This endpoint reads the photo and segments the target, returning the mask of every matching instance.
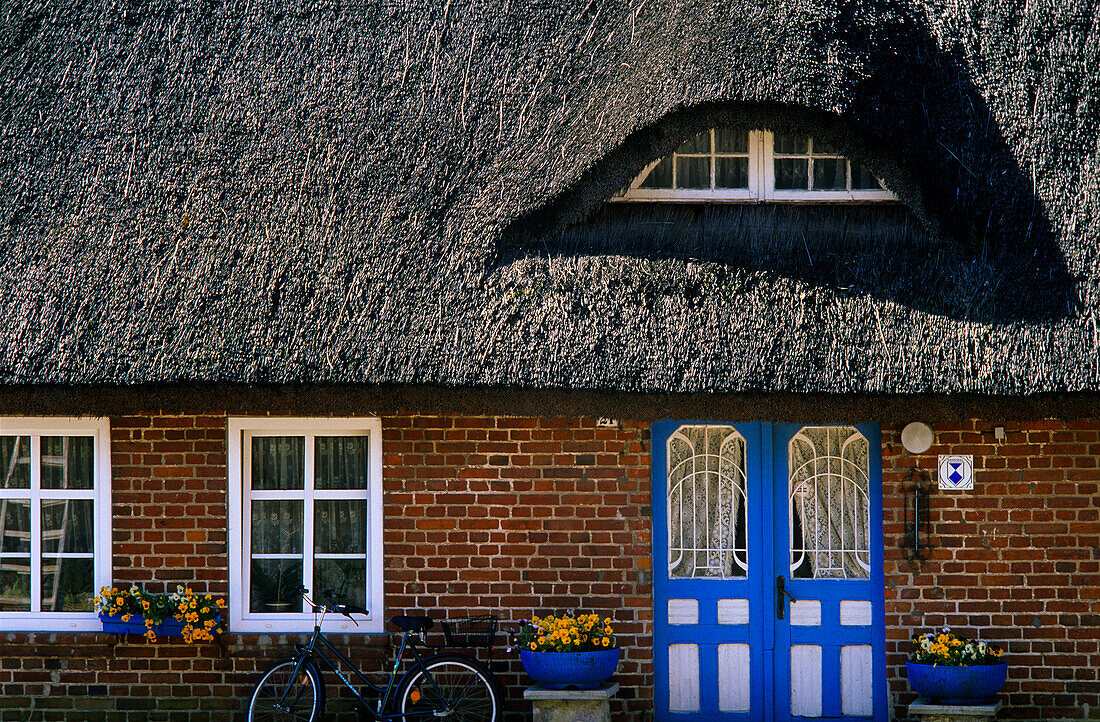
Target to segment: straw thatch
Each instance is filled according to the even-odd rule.
[[[809,0],[782,2],[521,2],[218,4],[131,0],[123,3],[10,3],[0,22],[0,378],[6,385],[194,382],[425,384],[656,391],[968,392],[1010,394],[1100,389],[1100,208],[1100,17],[1093,2]],[[907,205],[894,208],[676,208],[604,204],[639,169],[700,129],[716,124],[805,130],[838,143],[885,178]]]

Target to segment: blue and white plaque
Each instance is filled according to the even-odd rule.
[[[939,455],[939,490],[972,490],[974,481],[973,464],[973,455]]]

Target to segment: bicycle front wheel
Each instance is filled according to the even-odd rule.
[[[310,661],[305,659],[299,667],[297,659],[287,659],[279,662],[266,671],[254,688],[248,708],[248,722],[317,722],[321,716],[323,704],[323,689],[320,673]]]
[[[403,719],[414,722],[419,718],[440,718],[454,722],[497,722],[501,719],[502,689],[497,679],[489,669],[473,658],[457,654],[442,654],[427,658],[421,666],[415,667],[404,676],[399,684],[396,705],[397,711],[410,716]]]

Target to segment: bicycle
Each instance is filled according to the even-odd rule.
[[[328,641],[321,629],[325,614],[341,614],[357,624],[351,614],[369,614],[365,609],[348,604],[317,604],[307,596],[308,590],[300,586],[298,592],[315,614],[315,627],[307,644],[295,646],[295,655],[279,661],[266,671],[254,687],[248,706],[248,721],[254,722],[294,720],[317,722],[323,713],[325,698],[324,680],[314,659],[322,660],[357,700],[362,714],[372,722],[418,721],[429,718],[465,722],[497,722],[501,719],[503,692],[500,682],[488,667],[473,657],[459,653],[435,653],[423,658],[416,639],[427,649],[425,633],[434,627],[434,620],[424,616],[396,616],[390,620],[402,633],[400,646],[384,689],[372,683],[357,666]],[[352,675],[362,684],[358,688],[325,653],[325,648],[349,667]],[[398,669],[409,651],[411,668],[398,680]],[[449,643],[453,630],[445,624],[444,629]],[[488,636],[490,646],[495,629],[495,619]]]

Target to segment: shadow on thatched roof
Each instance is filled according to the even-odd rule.
[[[749,270],[771,272],[856,295],[869,294],[933,314],[989,323],[1038,322],[1068,317],[1078,305],[1074,285],[1036,190],[991,121],[991,115],[973,84],[964,84],[957,64],[948,59],[929,66],[945,69],[946,77],[925,79],[927,88],[950,88],[963,95],[953,98],[954,112],[931,130],[897,122],[875,128],[883,137],[873,139],[846,126],[843,119],[807,109],[772,105],[708,104],[674,112],[655,125],[635,133],[592,167],[571,187],[514,221],[503,234],[497,262],[505,264],[523,256],[608,254],[705,261]],[[870,168],[898,196],[899,204],[794,204],[608,203],[610,195],[627,185],[648,163],[669,153],[686,140],[711,127],[810,135],[839,148],[839,152]],[[983,157],[972,160],[981,177],[950,149],[973,147],[976,138]],[[929,114],[922,108],[893,106],[902,117]],[[934,52],[926,37],[922,53]],[[934,109],[948,104],[928,99]],[[917,159],[904,167],[899,157]]]

